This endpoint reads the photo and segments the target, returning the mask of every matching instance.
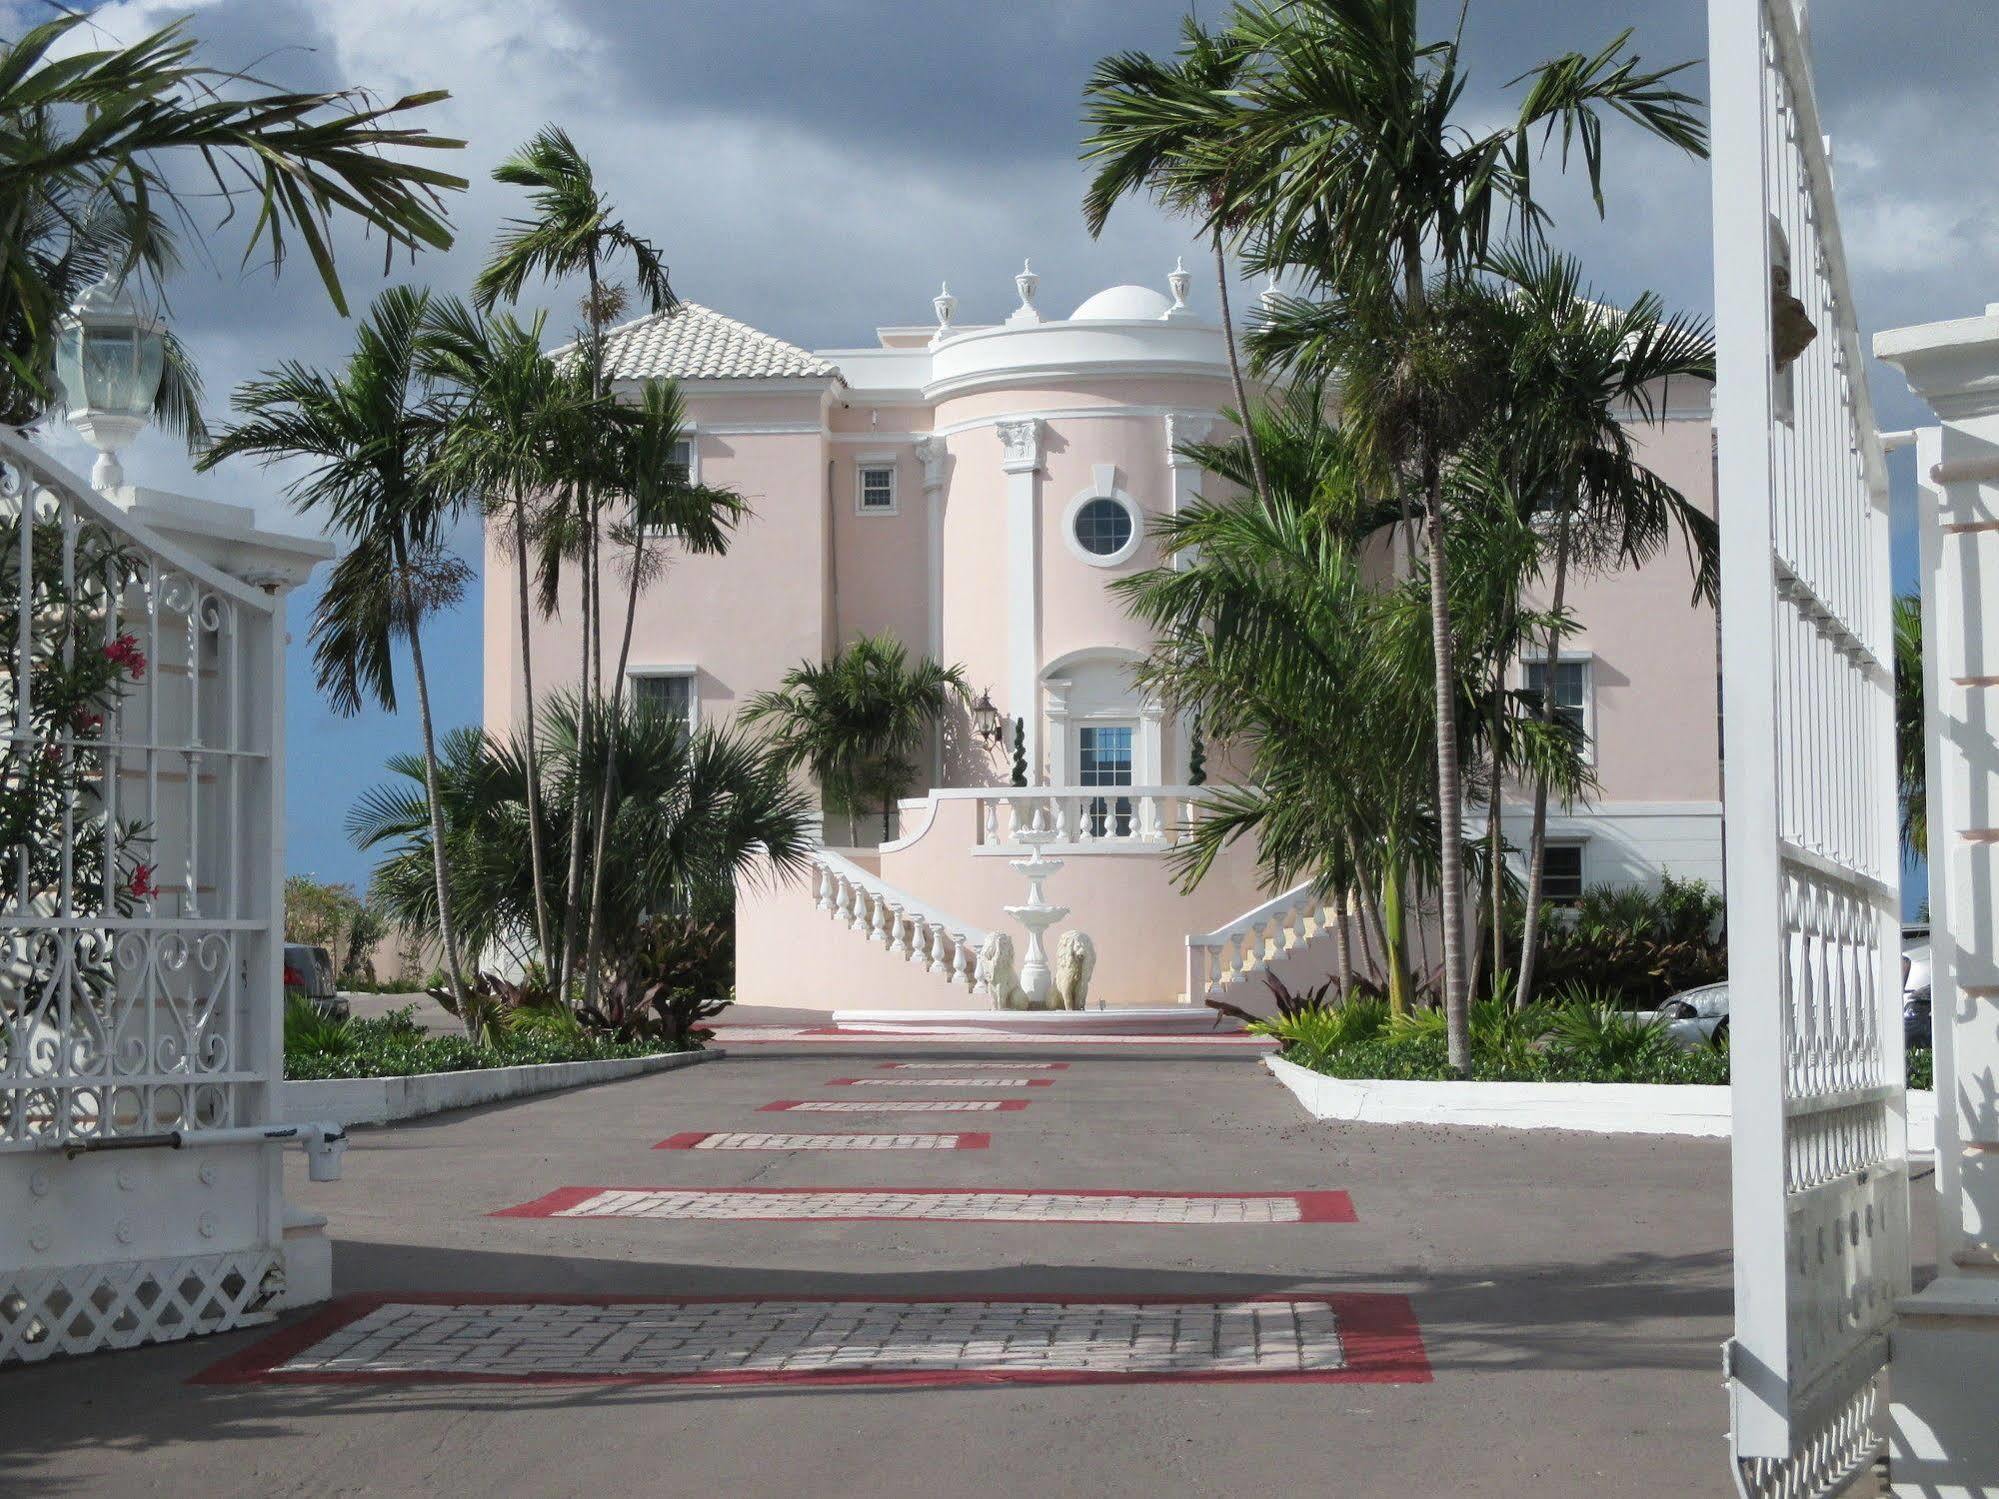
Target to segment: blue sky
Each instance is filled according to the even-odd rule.
[[[1004,313],[1021,258],[1033,256],[1047,307],[1065,307],[1114,281],[1158,282],[1187,245],[1180,229],[1139,205],[1119,210],[1102,240],[1091,242],[1079,220],[1078,93],[1092,62],[1112,50],[1169,48],[1186,0],[677,0],[670,5],[586,0],[219,0],[209,5],[110,4],[92,8],[101,30],[126,41],[186,13],[216,59],[291,86],[366,85],[386,95],[443,87],[454,95],[425,122],[470,143],[457,168],[474,183],[451,207],[459,242],[391,276],[463,290],[514,197],[487,179],[493,164],[547,120],[565,124],[590,154],[632,226],[662,245],[681,293],[809,347],[866,342],[875,323],[925,320],[939,280],[949,279],[966,322]],[[1875,0],[1814,0],[1814,40],[1864,335],[1882,327],[1974,313],[1999,296],[1999,179],[1976,180],[1950,142],[1999,139],[1999,92],[1989,87],[1989,49],[1960,43],[1991,34],[1990,0],[1903,0],[1885,27]],[[1655,288],[1675,307],[1710,307],[1707,170],[1613,125],[1608,220],[1598,224],[1574,184],[1555,191],[1556,242],[1580,254],[1603,295],[1622,300]],[[172,285],[171,318],[205,374],[211,420],[225,419],[230,389],[281,357],[331,364],[352,337],[303,267],[242,266],[233,226]],[[289,868],[364,885],[370,864],[345,839],[344,817],[390,754],[416,747],[415,714],[339,719],[315,693],[304,643],[316,585],[291,600]],[[1551,52],[1600,47],[1628,25],[1649,64],[1700,59],[1706,39],[1699,0],[1472,0],[1466,26],[1473,110],[1499,116],[1508,79]],[[296,530],[276,474],[253,469],[194,479],[184,456],[158,437],[143,439],[127,460],[134,481],[258,506],[268,523]],[[426,635],[440,725],[477,722],[481,707],[477,589]],[[1906,428],[1923,415],[1894,371],[1875,364],[1870,374],[1882,425]],[[1908,504],[1914,460],[1893,458],[1898,504],[1898,581],[1913,585]],[[357,303],[380,288],[380,247],[353,243],[343,265]],[[574,321],[572,293],[543,293],[555,329]],[[0,0],[11,26],[49,11],[31,0]],[[1434,28],[1456,24],[1454,0],[1431,7]],[[89,457],[72,440],[64,454],[83,468]],[[476,562],[476,535],[468,525],[459,539]]]

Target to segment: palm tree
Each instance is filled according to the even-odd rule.
[[[543,510],[573,491],[598,442],[598,430],[617,418],[611,401],[593,393],[586,370],[550,359],[542,350],[543,319],[539,316],[524,324],[505,314],[482,317],[457,299],[440,299],[432,308],[426,339],[426,370],[448,387],[446,423],[439,452],[440,477],[447,485],[482,500],[488,520],[513,553],[526,726],[521,742],[526,756],[527,838],[536,904],[534,930],[542,961],[549,960],[551,928],[543,878],[545,817],[541,806],[532,628],[530,548],[543,528]]]
[[[1514,120],[1492,130],[1465,123],[1458,38],[1425,43],[1418,34],[1418,0],[1291,0],[1238,6],[1229,28],[1230,44],[1248,55],[1236,88],[1210,99],[1207,112],[1223,115],[1193,136],[1195,153],[1211,156],[1211,222],[1238,225],[1252,251],[1250,269],[1298,271],[1316,299],[1274,298],[1259,362],[1269,369],[1339,373],[1312,356],[1374,348],[1378,366],[1367,388],[1379,403],[1369,412],[1355,388],[1344,392],[1348,412],[1370,425],[1403,495],[1422,504],[1431,596],[1438,812],[1446,827],[1460,827],[1464,792],[1458,747],[1445,478],[1453,438],[1470,434],[1464,402],[1474,386],[1451,322],[1455,292],[1484,259],[1497,213],[1536,234],[1547,219],[1531,180],[1537,143],[1579,147],[1598,209],[1602,211],[1601,115],[1611,111],[1691,153],[1705,150],[1693,99],[1667,82],[1679,69],[1645,72],[1624,52],[1628,31],[1594,56],[1567,53],[1521,75],[1526,91]],[[1451,1063],[1460,1073],[1469,1069],[1462,840],[1443,839],[1441,865],[1445,983]],[[1365,329],[1373,342],[1320,338],[1326,314],[1340,327]]]
[[[592,732],[620,737],[622,774],[611,814],[616,855],[600,888],[605,910],[594,918],[614,943],[639,930],[646,917],[673,910],[712,920],[726,913],[738,880],[757,875],[787,880],[806,870],[812,845],[811,808],[785,768],[745,734],[703,726],[691,735],[674,719],[628,707],[592,714]],[[538,901],[551,902],[562,893],[552,870],[539,893],[519,854],[529,803],[524,730],[498,741],[467,727],[445,736],[439,779],[443,834],[450,844],[451,901],[467,939],[484,950],[511,952],[524,963],[530,954]],[[403,755],[388,762],[394,780],[368,791],[349,814],[348,831],[359,848],[384,852],[373,882],[373,899],[405,931],[425,935],[439,931],[439,900],[430,873],[439,826],[425,805],[426,766]],[[583,739],[580,695],[563,693],[546,705],[540,765],[552,830],[560,837],[572,808],[595,805],[604,749]],[[594,917],[562,907],[558,922],[581,927]]]
[[[52,359],[58,327],[73,295],[102,276],[135,273],[157,285],[174,268],[176,227],[196,229],[189,204],[200,197],[220,199],[223,219],[250,208],[246,261],[262,247],[281,265],[293,237],[303,244],[337,310],[347,312],[329,231],[337,215],[356,217],[395,248],[448,247],[452,240],[441,208],[443,192],[465,188],[464,179],[398,157],[405,150],[461,148],[399,118],[449,96],[440,91],[408,96],[384,105],[355,90],[308,93],[271,91],[258,80],[197,62],[197,44],[179,21],[125,47],[69,49],[66,39],[89,15],[60,14],[0,48],[0,331],[6,358],[0,368],[0,416],[16,425],[40,415],[53,396]],[[185,365],[173,352],[159,404],[164,426],[197,438],[201,432],[189,384],[170,377]],[[196,194],[178,167],[195,167],[206,189]]]
[[[475,300],[482,309],[517,300],[529,279],[559,280],[580,275],[585,278],[584,335],[577,355],[589,374],[593,395],[605,394],[604,329],[625,306],[624,290],[603,280],[608,264],[629,257],[638,287],[654,314],[678,306],[658,250],[626,226],[597,182],[590,163],[566,132],[552,125],[544,128],[493,171],[494,180],[528,190],[534,216],[507,221],[475,283]],[[582,629],[581,703],[585,726],[602,693],[600,527],[598,486],[586,481],[578,495],[578,536]],[[578,901],[586,817],[574,809],[565,903]],[[566,992],[576,954],[565,945],[558,967],[558,992]],[[605,739],[607,752],[614,752],[615,735]]]
[[[334,569],[311,624],[318,681],[339,713],[354,714],[370,700],[392,713],[397,706],[391,642],[401,636],[409,646],[417,695],[440,932],[451,990],[463,1014],[460,951],[450,903],[438,787],[438,762],[421,628],[425,617],[459,598],[470,570],[444,546],[445,529],[458,508],[459,495],[435,482],[441,413],[420,375],[430,296],[421,290],[395,286],[377,298],[357,330],[356,346],[343,368],[331,375],[291,361],[238,389],[234,403],[242,419],[220,435],[198,464],[204,470],[238,455],[255,456],[265,464],[300,459],[308,466],[285,490],[299,511],[320,513],[351,548]]]
[[[1534,246],[1493,256],[1492,267],[1510,293],[1500,305],[1503,343],[1510,352],[1506,400],[1495,405],[1494,444],[1503,444],[1533,476],[1533,494],[1554,531],[1544,681],[1537,708],[1544,724],[1555,720],[1553,676],[1569,621],[1563,612],[1568,578],[1575,568],[1642,565],[1679,534],[1693,563],[1693,597],[1714,602],[1718,581],[1717,524],[1644,463],[1630,435],[1633,422],[1654,422],[1674,380],[1713,380],[1714,342],[1705,321],[1665,313],[1661,299],[1647,292],[1628,308],[1611,308],[1592,297],[1575,260]],[[1549,785],[1536,781],[1527,861],[1527,888],[1515,1003],[1530,1003],[1541,916]]]
[[[769,724],[774,752],[789,769],[806,768],[820,784],[825,801],[853,808],[868,795],[880,798],[883,842],[892,838],[894,802],[908,790],[917,775],[915,756],[923,740],[955,702],[964,700],[968,691],[962,666],[944,667],[925,655],[912,662],[904,643],[886,632],[859,638],[823,663],[803,662],[786,672],[779,690],[757,694],[744,709],[745,722]]]
[[[1927,858],[1927,784],[1924,716],[1923,641],[1921,602],[1919,595],[1900,595],[1893,603],[1896,738],[1901,818],[1901,837],[1906,853]]]
[[[1345,912],[1357,896],[1379,942],[1392,1007],[1402,1013],[1411,999],[1405,926],[1412,882],[1435,882],[1443,841],[1435,812],[1427,584],[1421,577],[1379,585],[1372,577],[1369,545],[1396,518],[1396,503],[1373,484],[1366,457],[1347,429],[1328,420],[1319,390],[1303,386],[1253,417],[1270,480],[1271,502],[1200,503],[1156,526],[1161,549],[1178,560],[1113,585],[1129,609],[1153,629],[1158,642],[1139,675],[1161,695],[1199,713],[1208,731],[1235,744],[1250,766],[1242,784],[1209,791],[1176,863],[1184,884],[1198,883],[1226,845],[1253,832],[1266,884],[1275,889],[1308,877]],[[1471,691],[1494,615],[1473,593],[1510,555],[1489,549],[1512,540],[1471,526],[1457,534],[1460,626],[1472,641],[1463,691]],[[1583,774],[1571,744],[1528,730],[1508,745],[1509,765],[1568,765],[1569,780]],[[1185,456],[1227,483],[1247,488],[1247,441],[1183,446]],[[1468,713],[1468,732],[1485,721]]]
[[[1214,131],[1225,128],[1231,112],[1214,107],[1238,83],[1247,55],[1227,39],[1208,31],[1191,15],[1182,22],[1182,43],[1169,63],[1139,52],[1119,53],[1099,60],[1085,89],[1085,160],[1100,163],[1085,195],[1084,218],[1093,237],[1099,237],[1114,205],[1126,196],[1145,191],[1172,210],[1203,215],[1224,186],[1216,171],[1226,172],[1235,159]],[[1223,332],[1237,411],[1249,409],[1231,311],[1223,220],[1208,222]],[[1252,488],[1266,502],[1269,495],[1262,456],[1253,430],[1245,430]],[[1196,146],[1220,148],[1196,153]]]
[[[620,646],[613,678],[610,712],[614,722],[621,712],[633,630],[641,590],[649,575],[646,545],[648,536],[672,536],[684,553],[718,555],[725,552],[732,529],[750,512],[746,500],[731,488],[694,484],[678,455],[689,431],[679,387],[672,381],[654,380],[644,383],[634,418],[611,429],[614,446],[613,481],[631,505],[619,538],[629,547],[628,586]],[[594,828],[586,973],[593,976],[599,971],[601,888],[606,865],[605,852],[619,770],[618,736],[608,734],[599,804]]]

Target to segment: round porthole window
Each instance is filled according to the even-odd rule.
[[[1076,509],[1071,524],[1075,543],[1088,559],[1102,563],[1120,559],[1130,551],[1135,540],[1136,528],[1135,518],[1130,508],[1119,499],[1099,495],[1087,500]]]

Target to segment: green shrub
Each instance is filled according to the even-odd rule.
[[[285,999],[283,1018],[284,1045],[288,1054],[295,1049],[312,1052],[338,1052],[350,1049],[354,1043],[353,1022],[330,1015],[301,994],[293,993]]]
[[[1585,1003],[1571,1003],[1554,1010],[1548,1051],[1567,1062],[1588,1068],[1647,1073],[1681,1053],[1656,1016],[1638,1015]]]
[[[1927,1091],[1934,1089],[1933,1052],[1927,1048],[1909,1050],[1906,1060],[1907,1086],[1912,1089]]]
[[[1650,1010],[1675,993],[1726,977],[1725,904],[1719,894],[1701,880],[1678,880],[1668,876],[1657,891],[1634,887],[1593,887],[1585,891],[1574,908],[1550,921],[1537,960],[1537,988],[1550,995],[1578,982],[1608,992],[1619,1007]]]
[[[1285,1045],[1285,1055],[1323,1056],[1379,1036],[1388,1026],[1389,1010],[1385,1001],[1361,997],[1339,1006],[1305,1009],[1252,1025],[1251,1030],[1276,1038]]]

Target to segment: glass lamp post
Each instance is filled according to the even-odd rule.
[[[92,473],[92,483],[101,493],[122,486],[125,477],[118,456],[149,423],[163,371],[165,349],[162,324],[141,309],[120,279],[109,274],[75,301],[58,337],[55,366],[69,405],[69,421],[100,452]]]

